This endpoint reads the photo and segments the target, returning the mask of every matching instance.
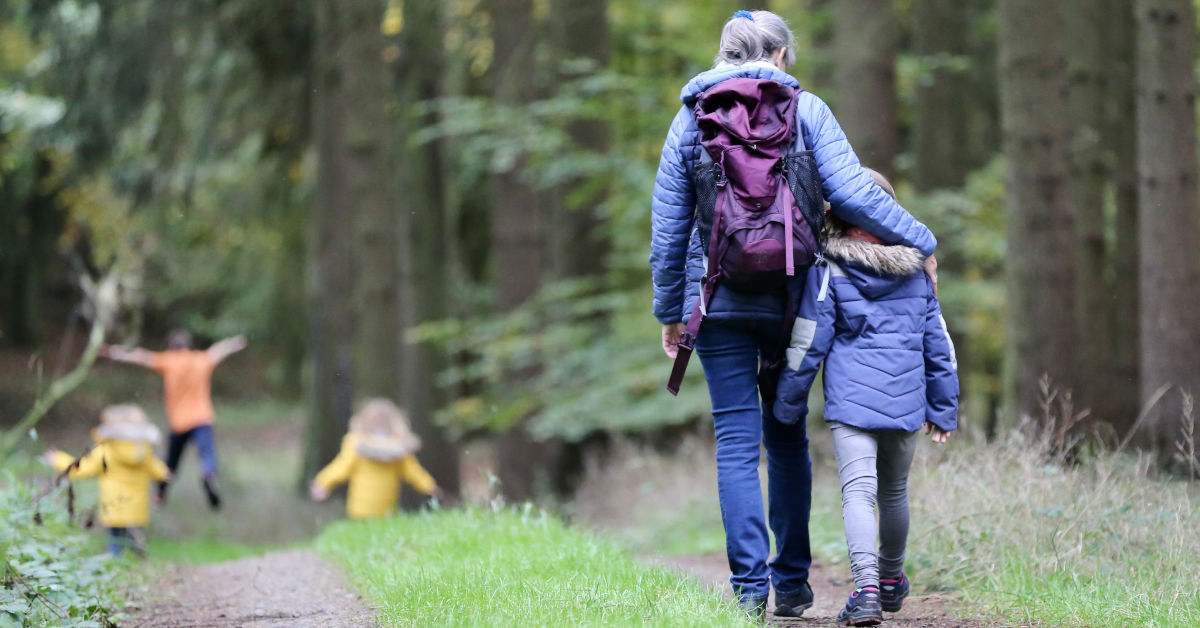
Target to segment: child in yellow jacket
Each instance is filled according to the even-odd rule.
[[[343,440],[340,452],[332,462],[318,473],[310,488],[311,497],[318,502],[327,499],[331,490],[342,483],[349,482],[347,501],[347,516],[357,520],[386,516],[395,509],[402,479],[419,492],[429,496],[440,497],[441,493],[434,480],[419,463],[414,454],[420,447],[420,440],[412,431],[405,413],[389,400],[377,398],[368,400],[350,420],[349,431]]]
[[[109,533],[108,550],[118,556],[127,545],[138,553],[144,552],[144,536],[141,529],[149,523],[150,482],[162,482],[168,480],[169,472],[165,464],[154,455],[153,447],[160,439],[159,429],[149,422],[140,407],[132,404],[108,406],[101,412],[101,424],[93,431],[94,447],[76,462],[74,457],[51,448],[43,456],[50,466],[60,472],[70,469],[69,478],[75,479],[99,476],[99,520]]]

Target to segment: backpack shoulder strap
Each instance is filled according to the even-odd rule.
[[[794,125],[795,141],[793,147],[793,152],[801,152],[807,150],[804,135],[805,126],[804,121],[801,115],[801,109],[798,105],[799,96],[805,91],[797,87],[796,94],[797,104]]]

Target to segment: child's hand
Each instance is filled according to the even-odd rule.
[[[932,442],[936,444],[945,444],[948,440],[949,436],[949,432],[943,430],[939,427],[927,421],[924,425],[926,434],[930,434]]]
[[[440,502],[445,500],[445,495],[443,490],[439,487],[434,487],[429,496],[434,499],[438,500]]]
[[[312,500],[320,502],[329,498],[329,491],[323,487],[322,487],[314,483],[310,487],[310,496]]]
[[[44,462],[49,466],[53,467],[55,459],[58,455],[58,451],[55,447],[50,447],[45,450],[41,457]]]
[[[938,264],[935,255],[931,255],[924,261],[924,270],[930,279],[932,284],[933,291],[935,296],[937,295],[938,283]]]

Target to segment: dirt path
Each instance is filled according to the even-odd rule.
[[[845,565],[831,566],[814,564],[809,581],[814,593],[814,606],[798,619],[769,617],[772,624],[784,626],[831,625],[838,612],[846,602],[846,598],[852,588],[848,570]],[[947,604],[936,596],[910,596],[906,600],[902,611],[894,614],[886,612],[884,627],[893,626],[911,628],[948,628],[952,627],[979,628],[992,625],[975,619],[958,618],[949,613]],[[678,569],[713,587],[729,591],[728,577],[729,573],[726,558],[722,553],[699,556],[675,557],[662,557],[657,560],[661,564]],[[767,609],[774,609],[773,594]]]
[[[338,570],[308,550],[290,550],[210,565],[175,567],[151,589],[154,598],[121,626],[182,628],[283,627],[308,628],[348,628],[375,625],[372,612],[346,584]]]

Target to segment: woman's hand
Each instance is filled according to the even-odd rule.
[[[932,254],[924,260],[924,270],[931,280],[934,293],[937,297],[938,283],[938,264],[935,255]]]
[[[315,483],[310,486],[310,496],[312,500],[320,502],[329,498],[329,491]]]
[[[943,430],[939,427],[927,421],[924,425],[926,434],[930,434],[932,442],[936,444],[945,444],[948,440],[949,436],[949,432]]]
[[[678,352],[678,344],[681,336],[685,328],[685,324],[681,322],[680,323],[664,324],[662,330],[662,346],[667,356],[672,359],[676,359]]]

